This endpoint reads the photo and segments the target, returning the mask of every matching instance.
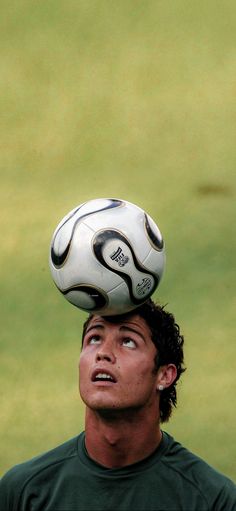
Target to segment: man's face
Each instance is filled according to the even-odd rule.
[[[88,324],[85,335],[79,363],[79,384],[81,396],[88,408],[95,410],[123,410],[153,407],[157,410],[157,396],[156,389],[158,376],[154,369],[154,360],[156,353],[156,348],[151,338],[151,332],[145,320],[136,314],[124,321],[115,323],[108,322],[104,317],[94,316]]]

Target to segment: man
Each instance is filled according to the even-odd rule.
[[[236,511],[236,488],[234,483],[184,448],[160,428],[160,423],[169,420],[172,409],[176,404],[176,384],[183,371],[183,338],[173,316],[150,300],[130,314],[110,318],[91,314],[84,326],[83,341],[80,359],[79,383],[81,396],[86,406],[85,431],[75,438],[47,453],[11,469],[1,480],[0,511],[104,511],[108,510],[139,511]]]

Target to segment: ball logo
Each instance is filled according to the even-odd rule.
[[[119,266],[119,267],[123,267],[128,263],[129,259],[129,257],[125,255],[121,248],[122,247],[119,247],[109,256],[112,261],[116,261]]]
[[[150,278],[143,278],[141,282],[137,284],[136,289],[138,295],[141,296],[145,295],[150,291],[152,284],[152,282]]]

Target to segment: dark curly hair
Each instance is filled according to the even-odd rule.
[[[137,314],[145,320],[151,331],[151,338],[157,349],[157,353],[154,360],[155,364],[154,370],[157,372],[160,367],[167,364],[174,364],[177,370],[177,374],[175,380],[169,387],[160,392],[160,418],[161,422],[167,422],[171,415],[173,409],[177,404],[177,397],[176,386],[181,374],[185,371],[183,350],[184,338],[180,333],[180,329],[178,325],[175,321],[174,315],[164,310],[164,306],[155,303],[150,299],[134,310],[125,314],[117,316],[105,316],[106,320],[113,323],[127,319],[132,315]],[[94,315],[90,314],[83,327],[82,344],[88,324]]]

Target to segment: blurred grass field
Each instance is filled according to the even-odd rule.
[[[81,326],[87,316],[70,305],[60,296],[52,282],[48,267],[48,251],[52,232],[61,218],[76,205],[91,198],[109,196],[127,199],[140,205],[156,220],[164,235],[167,251],[167,271],[155,297],[175,314],[185,336],[186,372],[179,387],[179,406],[165,429],[192,450],[232,478],[236,479],[235,412],[235,334],[236,330],[235,309],[235,203],[236,189],[235,166],[235,84],[236,62],[235,39],[236,6],[234,1],[175,1],[53,0],[35,2],[28,0],[1,2],[0,59],[1,219],[1,362],[0,475],[13,465],[52,447],[78,433],[83,427],[83,408],[77,392],[77,361],[79,356]]]

